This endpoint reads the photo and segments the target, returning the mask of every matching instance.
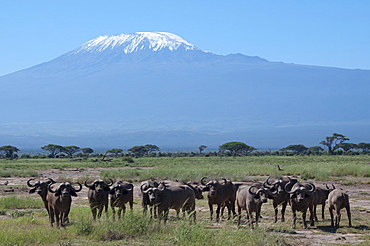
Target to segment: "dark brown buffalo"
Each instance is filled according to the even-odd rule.
[[[346,209],[347,214],[349,223],[349,227],[352,227],[351,218],[350,205],[349,200],[349,196],[343,190],[339,189],[335,189],[329,193],[328,200],[328,205],[331,218],[331,226],[339,227],[341,217],[341,213],[340,210],[344,208]],[[333,210],[336,210],[335,223],[334,225],[334,217]]]
[[[62,182],[64,183],[59,183],[54,185],[49,183],[48,188],[47,198],[49,211],[49,218],[50,224],[52,227],[55,221],[56,221],[57,226],[64,226],[68,221],[68,213],[69,215],[72,200],[71,196],[77,196],[77,192],[81,191],[82,186],[79,182],[75,183],[80,187],[77,189],[74,188],[71,183],[67,182]]]
[[[190,218],[190,215],[195,223],[196,218],[195,203],[195,195],[193,189],[186,185],[167,185],[163,182],[159,183],[158,187],[145,189],[141,186],[142,193],[148,194],[150,201],[153,205],[157,206],[158,211],[158,215],[160,222],[163,218],[165,224],[168,218],[169,209],[174,209],[177,211],[181,209],[188,212]]]
[[[317,210],[317,205],[321,204],[322,206],[322,220],[324,220],[324,213],[325,205],[326,201],[328,198],[329,193],[335,189],[335,187],[336,186],[332,185],[333,188],[329,188],[326,184],[326,190],[325,188],[317,187],[316,188],[313,194],[314,196],[314,215],[315,221],[318,221],[316,210]]]
[[[232,218],[231,217],[231,211],[233,214],[233,216],[236,216],[235,208],[236,192],[236,186],[232,182],[222,178],[225,182],[221,183],[217,180],[211,180],[204,184],[204,180],[206,177],[200,179],[200,183],[204,186],[203,191],[208,191],[208,203],[210,211],[210,219],[213,220],[213,204],[217,204],[216,215],[216,220],[218,223],[220,216],[220,211],[222,206],[225,205],[228,207],[228,219]]]
[[[296,212],[298,211],[302,212],[302,222],[303,228],[307,228],[306,223],[306,217],[307,211],[309,208],[310,212],[310,216],[311,226],[314,226],[313,203],[313,193],[315,189],[315,188],[314,184],[310,183],[303,185],[298,182],[295,182],[292,186],[292,182],[289,181],[285,186],[285,189],[290,196],[289,202],[291,206],[293,215],[293,223],[292,227],[295,228],[296,224]]]
[[[150,217],[151,219],[154,215],[154,218],[157,218],[157,213],[156,209],[150,201],[149,197],[147,193],[143,193],[142,191],[147,189],[152,188],[158,187],[159,183],[156,181],[151,179],[151,180],[142,181],[141,184],[140,188],[141,192],[142,200],[143,214],[146,215],[147,213],[148,208],[149,206],[150,213]]]
[[[94,180],[94,182],[90,184],[87,183],[88,179],[86,179],[84,183],[84,184],[88,189],[88,199],[93,218],[95,221],[96,217],[100,218],[102,214],[103,209],[105,209],[105,213],[107,213],[108,209],[108,195],[110,190],[110,186],[113,184],[113,180],[109,178],[110,182],[111,183],[106,183],[105,181],[100,179]]]
[[[117,181],[113,186],[110,191],[110,203],[113,213],[113,218],[115,218],[115,207],[118,207],[118,218],[121,218],[121,214],[124,215],[126,210],[126,203],[130,203],[129,204],[131,211],[133,210],[133,191],[134,187],[133,184],[127,182]]]
[[[281,221],[284,222],[285,220],[285,213],[287,205],[289,202],[290,195],[286,192],[285,187],[289,180],[286,180],[282,178],[278,178],[277,180],[272,183],[269,182],[270,177],[269,176],[263,184],[264,187],[270,189],[271,193],[272,194],[268,197],[273,200],[273,206],[275,214],[274,217],[274,223],[276,223],[278,219],[278,207],[281,203],[282,206],[281,211]],[[298,181],[295,179],[291,179],[291,183]]]
[[[30,195],[32,193],[37,193],[42,199],[44,203],[44,205],[49,215],[48,202],[46,198],[48,191],[48,185],[56,183],[57,182],[50,178],[49,177],[47,181],[38,181],[33,184],[31,184],[31,181],[35,179],[32,178],[27,181],[27,185],[33,188],[29,190]]]
[[[251,185],[253,186],[244,185],[239,187],[236,194],[236,198],[238,210],[238,226],[240,225],[241,215],[241,210],[246,210],[247,218],[251,227],[252,227],[253,221],[252,212],[256,212],[256,225],[258,225],[258,221],[260,217],[260,215],[262,204],[267,202],[270,191],[268,188],[265,188],[258,184],[259,185]]]

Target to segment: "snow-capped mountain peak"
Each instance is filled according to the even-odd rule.
[[[181,47],[186,50],[197,50],[198,48],[191,44],[186,41],[180,37],[174,34],[165,32],[135,32],[137,33],[115,35],[101,36],[84,43],[81,47],[74,51],[75,54],[80,53],[89,52],[93,53],[97,52],[101,52],[107,50],[114,50],[118,49],[125,53],[131,53],[136,52],[142,50],[147,50],[158,51],[163,49],[167,49],[172,51],[180,48]]]

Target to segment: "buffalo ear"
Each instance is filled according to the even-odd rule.
[[[113,195],[115,193],[115,189],[109,189],[109,193]]]
[[[203,188],[202,191],[209,191],[211,189],[207,186]]]
[[[60,196],[61,194],[60,190],[58,189],[56,193],[55,194],[54,192],[55,196]]]
[[[110,188],[105,186],[103,189],[104,191],[108,191],[108,192],[112,190]],[[112,194],[112,193],[111,192],[111,194]]]
[[[77,194],[74,190],[70,190],[70,195],[76,197],[77,197]]]
[[[29,190],[30,195],[31,193],[35,193],[36,189],[37,188],[32,188],[34,189]]]

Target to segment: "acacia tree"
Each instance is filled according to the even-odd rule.
[[[63,146],[61,150],[61,152],[65,153],[66,154],[70,157],[74,156],[72,155],[80,151],[80,148],[76,146]]]
[[[199,147],[199,151],[201,155],[204,150],[205,149],[208,147],[204,145],[202,145]]]
[[[358,144],[357,143],[357,147],[358,149],[362,149],[363,153],[365,153],[369,152],[370,148],[370,143],[366,143],[362,142]]]
[[[5,153],[6,158],[12,158],[14,157],[14,153],[18,152],[19,150],[18,148],[10,145],[6,145],[8,146],[4,146],[0,147],[0,151]]]
[[[309,147],[308,150],[309,153],[318,154],[319,154],[323,151],[325,150],[321,147],[319,146],[312,146],[314,147]]]
[[[345,137],[344,135],[336,133],[335,134],[334,132],[332,136],[327,136],[325,140],[320,142],[320,143],[328,148],[328,153],[330,154],[334,154],[334,151],[338,149],[340,147],[337,145],[344,143],[342,142],[347,141],[351,139]]]
[[[159,151],[160,150],[158,146],[151,144],[146,144],[144,147],[146,148],[146,152],[147,154],[151,153],[155,151]]]
[[[308,148],[301,144],[297,145],[290,145],[284,148],[280,149],[282,151],[291,151],[295,154],[300,154],[307,150]]]
[[[50,158],[54,158],[57,154],[61,152],[62,149],[63,151],[63,147],[59,145],[53,144],[50,144],[46,145],[40,148],[43,150],[48,151],[50,152],[49,156]]]
[[[121,149],[111,149],[105,152],[107,153],[105,154],[110,153],[114,154],[115,157],[119,156],[117,155],[123,152],[123,150]]]
[[[147,150],[145,146],[135,146],[127,150],[136,156],[141,156],[145,155],[146,152],[147,154]]]
[[[350,151],[351,149],[355,149],[357,148],[357,144],[351,143],[340,143],[342,144],[338,144],[338,148],[341,148],[346,152]]]
[[[84,154],[87,156],[90,156],[88,155],[92,153],[95,151],[91,148],[82,148],[81,150],[83,153]]]
[[[228,150],[234,156],[239,153],[242,154],[244,154],[243,153],[247,155],[248,154],[254,150],[255,150],[255,148],[244,143],[240,142],[235,142],[229,142],[224,144],[218,147],[222,150]]]

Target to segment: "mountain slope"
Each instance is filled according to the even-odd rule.
[[[240,135],[240,139],[255,147],[253,140],[260,147],[284,147],[284,144],[304,143],[314,136],[318,138],[314,144],[311,139],[307,145],[318,144],[325,136],[337,131],[353,139],[370,138],[364,128],[370,124],[370,114],[360,106],[369,104],[370,80],[370,71],[309,66],[271,62],[258,57],[251,57],[240,54],[232,54],[225,56],[203,51],[175,35],[167,33],[137,33],[100,37],[84,44],[78,48],[51,61],[0,78],[2,96],[0,102],[4,105],[12,104],[3,110],[5,117],[0,119],[3,135],[36,136],[51,139],[55,136],[67,137],[98,136],[106,140],[113,136],[131,134],[130,141],[137,132],[137,139],[146,140],[140,132],[145,132],[149,141],[166,143],[170,146],[193,145],[203,144],[217,146],[226,141],[231,141]],[[109,140],[95,143],[109,145],[115,141]],[[201,142],[196,137],[206,142],[207,137],[199,137],[206,135],[211,143]],[[285,134],[291,138],[282,139],[280,136]],[[291,132],[300,133],[291,137]],[[323,136],[323,129],[329,131]],[[127,143],[123,136],[122,144]],[[177,137],[181,132],[184,137]],[[181,139],[188,139],[186,144]]]

